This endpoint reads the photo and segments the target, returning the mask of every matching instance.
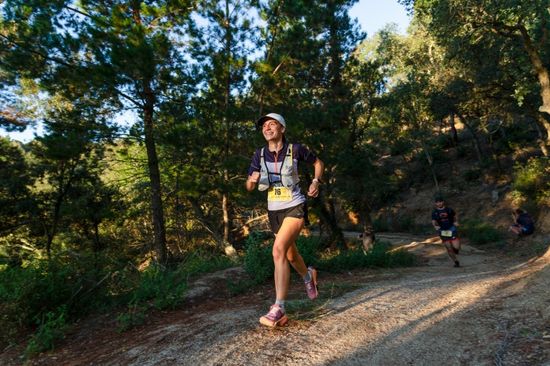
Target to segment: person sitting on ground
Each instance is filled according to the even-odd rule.
[[[432,223],[435,229],[437,230],[450,258],[454,261],[456,267],[461,267],[457,257],[461,246],[460,241],[458,238],[457,230],[458,222],[458,216],[452,208],[446,207],[444,199],[438,195],[435,199],[435,208],[432,212]]]
[[[528,235],[532,234],[534,231],[534,221],[528,213],[521,209],[517,208],[512,211],[513,221],[514,219],[514,224],[510,226],[510,230],[519,236]]]

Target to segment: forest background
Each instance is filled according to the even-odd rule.
[[[165,308],[180,305],[189,275],[244,262],[253,274],[265,264],[265,256],[251,257],[263,244],[264,199],[260,193],[247,194],[243,186],[253,149],[264,143],[253,122],[261,115],[275,110],[288,120],[288,139],[308,145],[326,164],[321,196],[311,202],[311,220],[321,237],[317,250],[347,252],[343,229],[360,230],[366,242],[379,230],[426,230],[419,220],[387,214],[403,193],[429,183],[434,193],[460,197],[461,186],[488,183],[506,189],[511,204],[526,208],[538,219],[550,208],[550,166],[547,159],[550,140],[549,10],[547,2],[442,0],[402,1],[413,16],[407,35],[400,34],[391,25],[367,39],[347,13],[354,0],[280,1],[4,1],[0,6],[0,71],[1,95],[0,126],[9,131],[21,130],[40,120],[45,133],[26,144],[0,137],[0,290],[4,344],[10,344],[30,329],[35,333],[28,342],[29,354],[53,347],[67,324],[95,310],[124,306],[120,323],[135,324],[149,307]],[[119,124],[122,115],[133,115],[134,125]],[[461,158],[469,163],[462,171],[451,163]]]

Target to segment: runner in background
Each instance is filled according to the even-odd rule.
[[[269,223],[275,236],[272,252],[275,269],[274,276],[276,299],[268,313],[260,318],[260,324],[272,327],[285,325],[288,320],[285,311],[285,302],[287,297],[290,281],[290,264],[300,275],[304,281],[308,297],[313,300],[318,296],[317,281],[317,271],[311,267],[307,267],[296,246],[296,240],[307,219],[307,211],[306,198],[299,187],[298,162],[304,162],[314,166],[314,178],[309,186],[307,196],[317,197],[324,168],[323,162],[302,145],[287,142],[285,136],[286,122],[280,114],[270,113],[260,118],[257,122],[257,126],[262,129],[262,133],[267,143],[265,146],[255,151],[249,168],[246,189],[251,192],[257,185],[260,191],[267,191]]]
[[[455,267],[461,267],[457,257],[460,249],[460,243],[457,232],[458,220],[458,216],[452,208],[446,206],[444,199],[438,195],[435,199],[435,208],[432,212],[432,224],[438,232],[443,243],[447,250],[448,255],[453,261]]]

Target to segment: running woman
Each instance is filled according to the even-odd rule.
[[[439,196],[435,198],[435,208],[432,212],[432,223],[435,229],[437,230],[450,258],[454,261],[456,267],[460,267],[460,264],[457,258],[460,248],[460,243],[457,232],[458,220],[458,216],[452,208],[446,207],[444,199]]]
[[[314,177],[306,194],[311,197],[317,197],[324,168],[323,162],[301,144],[292,144],[287,142],[285,136],[286,124],[285,120],[281,115],[274,113],[269,113],[258,120],[256,124],[260,128],[267,143],[264,147],[256,150],[252,158],[246,183],[246,190],[251,191],[257,186],[260,191],[267,191],[268,215],[270,226],[275,236],[272,252],[274,264],[274,278],[276,294],[276,301],[270,308],[268,313],[260,318],[260,323],[266,326],[273,327],[285,325],[288,321],[285,311],[285,301],[287,297],[290,281],[290,264],[300,275],[304,281],[308,297],[312,300],[318,296],[317,281],[317,271],[312,267],[307,267],[296,246],[296,240],[307,219],[306,199],[299,186],[298,163],[303,161],[314,166]]]

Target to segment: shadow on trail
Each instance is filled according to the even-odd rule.
[[[511,347],[509,334],[503,334],[502,322],[518,323],[514,316],[521,315],[528,316],[527,310],[519,306],[513,309],[508,308],[502,304],[508,298],[520,300],[530,299],[529,293],[543,298],[547,296],[542,275],[549,270],[547,265],[541,265],[531,271],[527,265],[519,265],[503,269],[456,275],[449,275],[434,279],[426,279],[414,282],[414,278],[406,279],[407,283],[396,286],[374,295],[368,295],[347,303],[342,307],[334,307],[338,314],[370,303],[392,293],[405,293],[416,288],[422,288],[424,293],[433,293],[436,297],[421,304],[410,304],[417,306],[419,311],[431,309],[428,313],[395,326],[390,332],[371,340],[367,336],[358,340],[354,351],[328,358],[321,364],[340,365],[393,365],[397,364],[418,365],[444,364],[451,365],[474,364],[491,364],[506,353],[506,349]],[[467,293],[469,288],[479,291],[472,299],[461,300],[460,295],[452,296],[454,291]],[[434,309],[437,299],[442,297],[457,300],[453,303]],[[533,362],[525,361],[525,365],[535,365],[537,361],[533,358]],[[539,289],[533,289],[528,286],[539,283]],[[516,325],[518,333],[522,331],[520,325]],[[422,287],[422,284],[431,284],[435,286]],[[437,291],[447,287],[449,291]],[[518,346],[520,354],[525,351]],[[526,289],[532,289],[527,293],[522,292]],[[387,314],[390,318],[396,314]]]

